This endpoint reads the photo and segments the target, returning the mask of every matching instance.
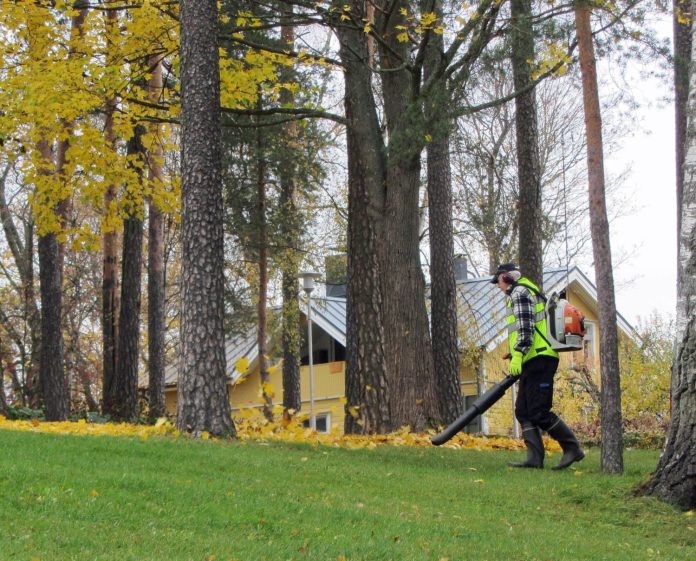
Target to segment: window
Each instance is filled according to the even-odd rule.
[[[330,413],[322,413],[315,415],[316,431],[322,433],[329,433],[331,428],[330,417]],[[303,421],[303,425],[306,429],[310,427],[310,422],[309,417]]]

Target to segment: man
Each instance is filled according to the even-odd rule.
[[[559,354],[551,348],[546,338],[546,319],[544,311],[545,303],[540,290],[529,280],[523,277],[514,263],[506,263],[499,266],[491,282],[497,285],[506,296],[509,353],[506,358],[510,359],[509,374],[519,377],[518,394],[515,405],[515,415],[522,427],[524,441],[527,447],[527,459],[522,462],[508,464],[513,467],[530,468],[543,468],[544,452],[541,430],[545,431],[562,446],[563,454],[560,463],[552,469],[564,469],[584,458],[584,454],[572,430],[551,410],[553,398],[553,379],[559,363]]]

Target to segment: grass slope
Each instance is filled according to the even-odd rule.
[[[620,477],[600,474],[596,450],[573,471],[512,470],[505,463],[522,455],[518,452],[389,447],[355,450],[298,444],[220,443],[184,440],[62,436],[0,430],[0,561],[131,561],[436,560],[553,560],[696,560],[695,518],[652,499],[633,496],[633,489],[656,466],[656,452],[628,451],[625,456],[626,474]]]

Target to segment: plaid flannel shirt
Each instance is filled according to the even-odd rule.
[[[515,285],[508,291],[508,296],[512,303],[512,314],[514,315],[518,334],[514,349],[520,352],[524,355],[530,350],[533,344],[535,324],[535,318],[536,296],[529,289],[522,285]]]

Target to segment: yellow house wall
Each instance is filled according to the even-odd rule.
[[[333,362],[313,366],[314,382],[314,410],[315,416],[329,413],[332,430],[342,431],[344,424],[344,408],[341,399],[344,395],[345,379],[345,362]],[[237,415],[244,409],[261,409],[260,384],[260,375],[257,368],[248,374],[245,378],[234,385],[229,386],[230,403],[232,410],[233,416]],[[310,375],[308,366],[300,367],[301,407],[301,415],[310,416]],[[270,374],[270,381],[275,394],[273,398],[274,405],[282,405],[283,400],[282,377],[282,369],[278,368]],[[167,413],[176,414],[176,388],[167,388],[165,395]]]

